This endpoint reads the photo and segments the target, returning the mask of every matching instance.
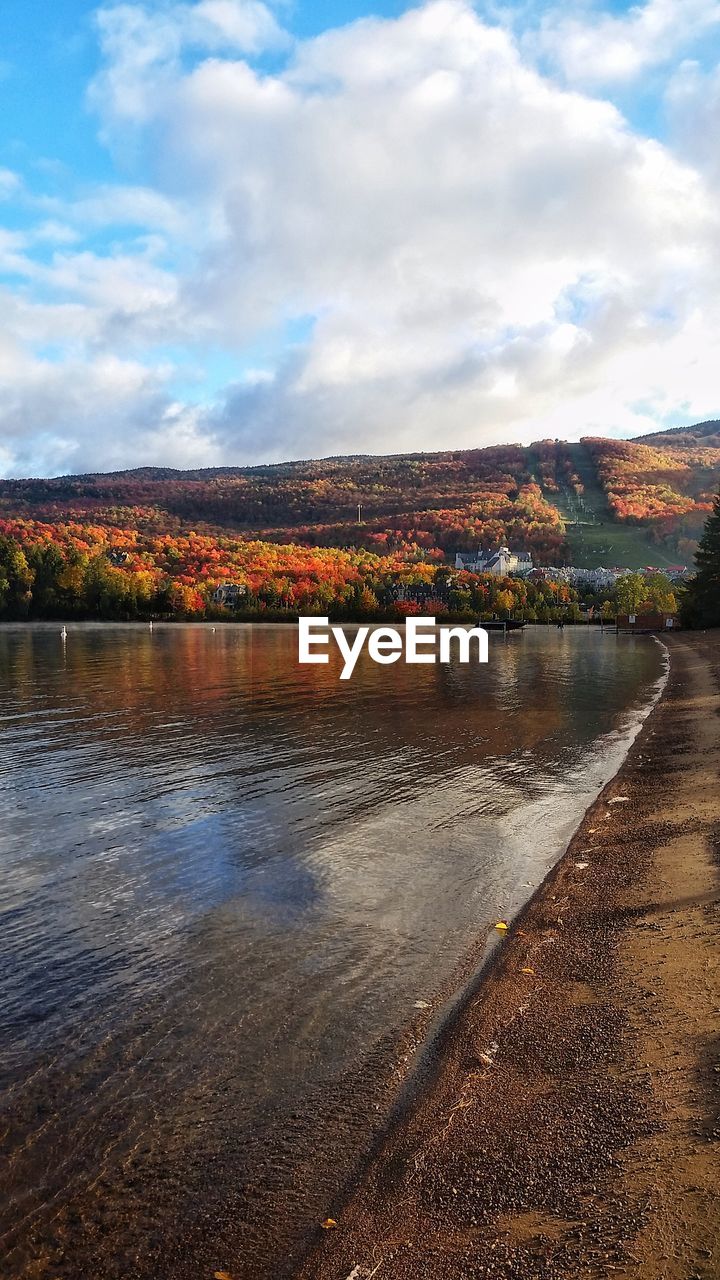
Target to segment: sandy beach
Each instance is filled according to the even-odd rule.
[[[434,1078],[416,1105],[399,1121],[344,1202],[326,1206],[337,1225],[319,1230],[297,1280],[443,1280],[625,1276],[643,1280],[690,1280],[720,1276],[720,1118],[720,866],[720,633],[670,636],[671,664],[668,685],[619,772],[586,816],[562,860],[508,932],[492,967],[440,1047]]]

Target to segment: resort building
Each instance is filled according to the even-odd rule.
[[[531,555],[528,551],[512,552],[508,547],[504,546],[495,551],[485,551],[478,549],[477,553],[467,553],[457,552],[455,560],[455,568],[475,573],[492,574],[498,576],[508,576],[513,575],[524,576],[532,572],[533,564]]]
[[[686,576],[688,571],[686,566],[673,566],[669,568],[654,566],[648,566],[638,569],[632,569],[625,567],[609,567],[598,566],[591,569],[572,566],[544,566],[534,571],[534,576],[554,581],[565,582],[577,587],[587,586],[597,588],[613,587],[622,577],[635,573],[647,576],[662,573],[674,580],[680,579]]]

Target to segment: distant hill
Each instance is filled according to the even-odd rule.
[[[705,447],[720,448],[720,420],[709,420],[698,424],[668,429],[643,436],[634,438],[633,443],[669,444],[673,447],[691,447],[697,443]]]
[[[186,470],[146,467],[112,473],[0,481],[0,531],[28,545],[40,539],[78,548],[83,555],[111,552],[156,572],[160,562],[187,584],[222,577],[223,550],[246,542],[369,553],[407,564],[451,562],[456,551],[503,544],[530,549],[537,563],[638,567],[691,562],[695,544],[720,481],[720,422],[714,421],[625,441],[591,437],[574,444],[553,440],[472,450],[383,456],[356,455],[261,466]]]
[[[264,466],[183,471],[149,468],[115,473],[0,482],[0,514],[25,515],[50,522],[73,520],[173,532],[185,527],[315,546],[360,547],[380,553],[391,551],[438,553],[474,547],[480,542],[527,541],[542,560],[562,558],[565,541],[563,520],[555,505],[544,496],[536,455],[518,445],[449,453],[329,458]],[[551,447],[546,479],[553,484],[560,453]]]

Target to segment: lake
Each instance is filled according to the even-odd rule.
[[[583,629],[528,628],[522,635],[491,635],[488,666],[377,666],[364,653],[350,682],[338,681],[339,666],[297,666],[297,630],[288,626],[70,626],[64,641],[57,626],[0,626],[0,1081],[3,1115],[0,1229],[8,1276],[183,1280],[226,1270],[237,1280],[280,1280],[379,1131],[424,1042],[486,956],[495,921],[518,910],[561,853],[583,812],[618,766],[664,675],[664,650],[651,639]]]

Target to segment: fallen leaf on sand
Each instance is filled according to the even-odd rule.
[[[214,1280],[233,1280],[233,1279],[230,1273],[226,1271],[216,1271],[214,1274]]]
[[[580,870],[584,870],[589,866],[589,862],[584,862],[576,862],[575,865],[576,869]]]
[[[530,967],[522,967],[522,973],[531,976],[535,976],[535,970]]]
[[[322,1229],[329,1230],[335,1228],[337,1224],[336,1220],[332,1218],[327,1218],[321,1223]]]
[[[498,921],[494,928],[500,932],[506,932],[509,928],[508,924],[504,921]]]
[[[478,1054],[478,1058],[482,1065],[488,1068],[492,1068],[496,1056],[498,1052],[499,1046],[497,1042],[493,1041],[488,1045],[486,1049]]]
[[[414,1002],[414,1007],[417,1009],[426,1009],[430,1008],[430,1004],[426,1001],[422,1000],[418,1000]]]
[[[610,799],[608,803],[612,805],[613,804],[628,802],[631,797],[624,795],[622,796],[617,796]]]

